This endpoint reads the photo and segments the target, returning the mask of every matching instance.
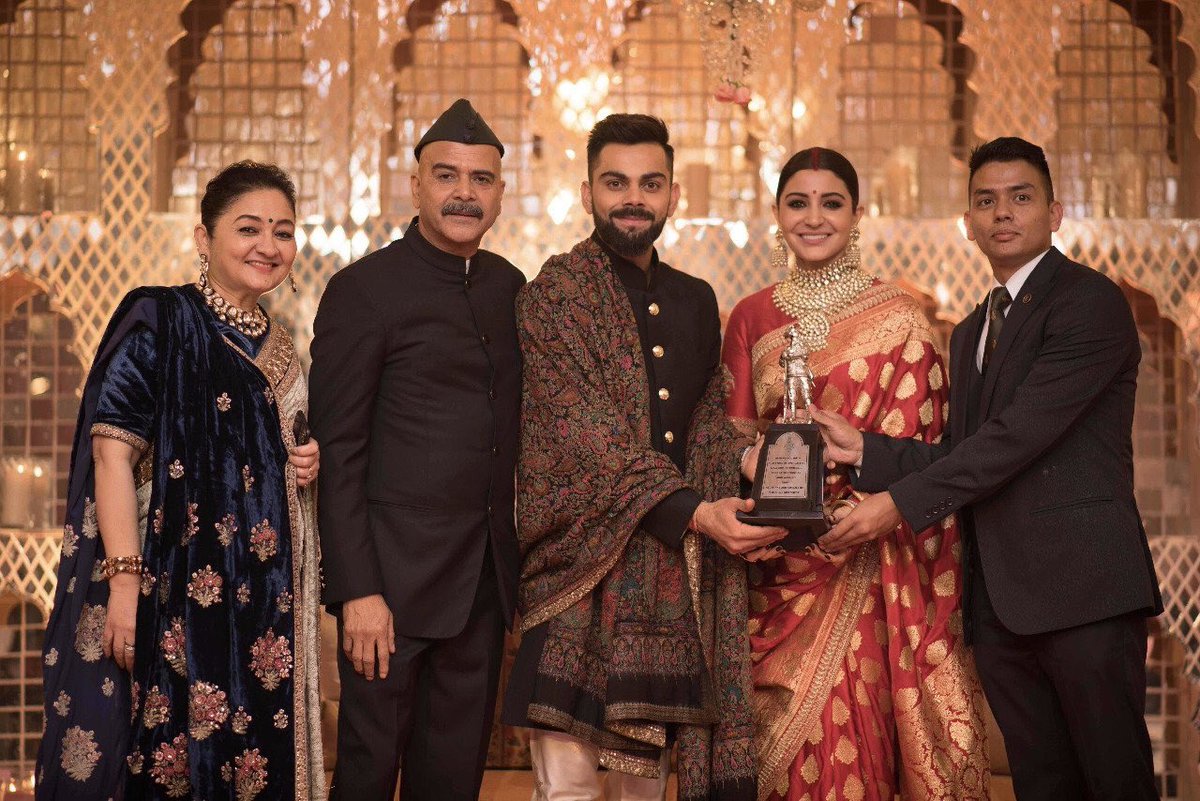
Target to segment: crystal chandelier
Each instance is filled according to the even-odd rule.
[[[747,78],[754,58],[761,54],[774,18],[778,16],[788,17],[794,11],[816,11],[826,4],[826,0],[684,0],[684,5],[699,21],[706,66],[717,85],[715,93],[718,100],[746,105],[752,99]]]
[[[520,20],[520,32],[530,51],[532,63],[530,86],[539,114],[547,121],[555,120],[569,130],[587,130],[603,109],[610,81],[608,73],[613,49],[624,31],[626,18],[632,0],[597,0],[593,2],[563,2],[559,0],[510,0]]]

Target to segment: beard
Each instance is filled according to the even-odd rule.
[[[617,209],[606,218],[601,216],[599,212],[593,210],[593,219],[597,234],[615,252],[625,258],[633,259],[651,249],[665,226],[666,216],[658,220],[650,210],[637,207]],[[645,230],[629,232],[622,229],[615,223],[615,219],[631,219],[648,220],[652,223]]]

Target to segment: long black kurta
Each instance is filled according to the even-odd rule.
[[[397,635],[440,638],[456,635],[465,625],[490,541],[505,621],[511,626],[519,561],[514,522],[514,482],[520,401],[520,354],[515,331],[514,298],[526,279],[515,266],[498,255],[480,249],[469,261],[435,249],[421,234],[416,219],[403,238],[336,273],[324,293],[314,324],[310,399],[311,428],[323,451],[318,505],[325,581],[324,602],[331,605],[381,592],[393,611]]]
[[[645,361],[650,400],[651,446],[669,457],[683,472],[686,462],[686,447],[692,415],[715,371],[719,369],[721,337],[718,305],[710,284],[673,268],[653,254],[650,268],[645,271],[613,251],[594,233],[592,238],[605,253],[631,304]],[[527,710],[534,691],[533,683],[544,646],[548,622],[525,631],[506,689],[502,719],[506,725],[540,727],[527,719]],[[666,497],[641,519],[640,534],[654,536],[668,546],[679,547],[691,517],[702,498],[694,489],[682,489]]]

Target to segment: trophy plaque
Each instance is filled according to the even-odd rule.
[[[777,526],[789,529],[789,534],[776,544],[789,551],[804,550],[830,529],[824,513],[824,447],[818,426],[813,423],[807,409],[813,402],[813,378],[797,326],[791,325],[785,335],[790,343],[779,358],[785,377],[782,419],[767,428],[757,462],[756,474],[751,493],[755,506],[751,512],[738,512],[737,517],[741,522],[753,525]]]

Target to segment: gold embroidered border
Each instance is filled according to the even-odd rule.
[[[879,548],[869,545],[857,549],[852,559],[839,573],[841,599],[833,620],[821,624],[828,632],[824,646],[814,661],[806,692],[796,712],[784,721],[778,732],[764,732],[761,725],[756,726],[760,734],[759,799],[766,799],[781,781],[785,782],[788,768],[799,752],[800,746],[820,723],[820,717],[842,664],[873,577],[879,568]],[[792,685],[800,688],[806,683],[801,675]]]
[[[659,720],[668,722],[703,725],[715,722],[715,714],[707,705],[708,693],[703,693],[701,709],[691,706],[671,706],[642,703],[620,703],[608,704],[605,708],[606,720]],[[614,731],[618,731],[614,725],[605,724]]]
[[[133,470],[135,482],[135,487],[140,488],[151,483],[153,479],[154,448],[148,444],[146,448],[142,453]]]
[[[530,704],[527,711],[527,716],[530,721],[564,733],[588,743],[596,748],[616,750],[629,747],[636,747],[638,743],[632,742],[616,732],[598,729],[580,721],[561,711],[541,704]]]
[[[600,748],[599,763],[602,767],[643,778],[658,779],[661,774],[660,760],[656,759],[652,761],[633,757],[623,752]]]
[[[521,634],[540,624],[560,615],[593,590],[612,569],[623,555],[626,548],[622,547],[614,550],[610,558],[584,576],[580,582],[555,598],[551,598],[540,606],[529,610],[522,618],[520,628]]]
[[[982,714],[983,696],[973,662],[959,641],[945,661],[924,678],[919,698],[914,705],[903,709],[897,701],[895,715],[900,758],[900,776],[903,796],[907,798],[952,798],[966,801],[985,800],[989,797],[990,777],[986,727]]]
[[[608,728],[622,736],[660,748],[665,747],[667,739],[665,726],[657,724],[642,724],[624,721],[616,721],[608,724]]]
[[[292,543],[292,580],[296,600],[293,610],[293,631],[295,650],[293,685],[293,739],[296,756],[294,772],[297,798],[322,798],[325,794],[325,780],[319,715],[310,716],[310,710],[320,710],[318,629],[319,623],[318,545],[311,491],[301,500],[294,467],[289,463],[285,468],[286,491]],[[275,408],[283,441],[288,450],[296,444],[292,430],[294,415],[306,407],[307,390],[290,335],[274,321],[257,359],[252,359],[229,340],[225,340],[229,346],[257,367],[267,379],[275,396]]]
[[[117,426],[103,423],[96,423],[91,426],[90,435],[107,437],[124,443],[134,448],[139,454],[145,452],[149,446],[148,441],[141,437]]]

